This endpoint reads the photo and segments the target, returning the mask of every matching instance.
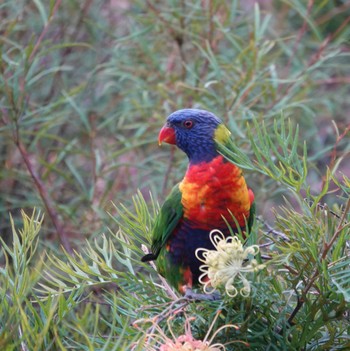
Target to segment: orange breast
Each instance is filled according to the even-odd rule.
[[[232,218],[232,214],[243,228],[245,221],[248,217],[251,203],[249,192],[241,170],[237,166],[225,161],[222,156],[218,156],[211,161],[189,166],[184,179],[180,184],[180,190],[182,193],[182,203],[184,207],[184,217],[192,222],[194,227],[205,229],[224,228],[226,225],[223,216],[228,220],[231,226],[235,227],[235,223]]]

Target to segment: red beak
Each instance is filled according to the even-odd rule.
[[[173,128],[166,125],[164,125],[160,131],[159,133],[158,140],[160,146],[164,141],[166,143],[175,145],[176,144],[176,140],[175,131]]]

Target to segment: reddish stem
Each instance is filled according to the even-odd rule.
[[[31,160],[32,156],[30,156],[23,144],[18,139],[15,142],[21,155],[32,178],[43,202],[50,218],[55,228],[56,228],[57,234],[61,243],[64,248],[70,255],[73,251],[63,224],[60,220],[58,214],[55,209],[51,198],[44,184],[34,169],[33,164]]]

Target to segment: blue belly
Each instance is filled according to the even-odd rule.
[[[198,269],[204,262],[199,261],[195,255],[196,249],[201,248],[212,250],[216,249],[215,248],[210,239],[209,235],[210,231],[197,228],[193,229],[187,222],[182,222],[175,230],[173,235],[169,239],[167,243],[167,251],[166,255],[170,264],[169,266],[185,269],[189,267],[192,274],[193,285],[198,284],[198,279],[202,272]],[[218,228],[226,237],[231,235],[229,229],[227,228]]]

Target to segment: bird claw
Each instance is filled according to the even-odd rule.
[[[221,297],[220,293],[216,292],[214,292],[210,294],[195,293],[192,289],[188,288],[187,287],[184,297],[190,300],[199,301],[216,301],[220,299]]]

